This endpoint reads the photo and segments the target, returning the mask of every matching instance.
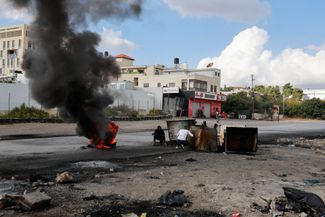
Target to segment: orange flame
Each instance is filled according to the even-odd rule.
[[[101,149],[108,150],[116,147],[117,142],[116,137],[117,131],[118,133],[119,126],[113,122],[110,122],[107,126],[107,128],[105,133],[106,137],[105,139],[101,139],[97,134],[95,134],[89,139],[88,144],[90,145],[94,145],[97,149]]]

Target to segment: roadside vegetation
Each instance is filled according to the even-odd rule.
[[[136,110],[125,105],[121,105],[119,106],[111,106],[107,108],[106,109],[105,111],[108,116],[111,117],[117,117],[115,116],[123,117],[136,118],[148,116],[155,116],[164,115],[163,111],[159,109],[151,109],[148,114],[142,113]]]
[[[24,104],[23,103],[20,107],[16,107],[8,113],[0,115],[0,118],[17,118],[26,119],[30,119],[34,118],[41,119],[51,118],[51,116],[48,112],[38,109],[34,107],[29,107]]]
[[[278,108],[280,113],[283,114],[288,117],[303,118],[317,119],[321,119],[325,120],[325,101],[318,99],[314,98],[314,99],[303,100],[303,91],[298,88],[294,88],[290,83],[286,83],[281,89],[279,86],[270,86],[256,85],[254,88],[254,98],[251,93],[243,92],[232,94],[227,96],[227,100],[222,106],[223,111],[229,114],[233,113],[246,115],[247,117],[251,117],[254,105],[254,113],[272,114],[274,108]],[[227,87],[228,92],[229,91],[234,89],[231,87]]]

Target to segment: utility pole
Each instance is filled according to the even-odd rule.
[[[254,79],[255,81],[254,76],[255,75],[251,74],[251,88],[252,102],[252,115],[251,119],[253,120],[254,119],[253,115],[254,117],[254,110],[255,104],[254,100],[255,102],[254,89]]]

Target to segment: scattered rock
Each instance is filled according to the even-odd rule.
[[[47,206],[50,204],[51,198],[51,197],[47,195],[47,194],[43,192],[36,191],[34,192],[28,193],[22,196],[21,200],[19,202],[23,207],[29,210],[48,207]]]
[[[194,186],[196,187],[204,187],[205,185],[201,183],[196,185]]]
[[[222,187],[222,191],[228,191],[226,190],[230,191],[234,189],[230,187],[224,187],[226,186]]]
[[[189,158],[184,161],[190,162],[194,162],[198,160],[191,158]]]
[[[151,179],[156,179],[157,180],[161,178],[157,176],[146,176],[146,178]]]
[[[58,183],[62,183],[60,184],[72,182],[74,179],[72,175],[73,174],[71,174],[68,172],[64,172],[60,174],[57,174],[57,176],[55,180]]]

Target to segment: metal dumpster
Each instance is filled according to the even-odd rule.
[[[168,144],[176,144],[177,138],[177,134],[179,130],[185,127],[187,128],[185,129],[190,129],[192,125],[193,126],[196,122],[195,119],[186,119],[182,120],[170,120],[165,122],[167,122],[167,126],[169,138],[169,140]]]
[[[193,150],[200,151],[211,151],[213,152],[218,151],[217,133],[217,129],[213,128],[204,127],[200,126],[192,126],[191,129],[192,132],[194,136],[195,137],[190,139],[190,144]]]
[[[240,152],[238,153],[256,152],[257,150],[258,130],[257,128],[247,127],[226,127],[225,138],[225,151],[228,152]]]

